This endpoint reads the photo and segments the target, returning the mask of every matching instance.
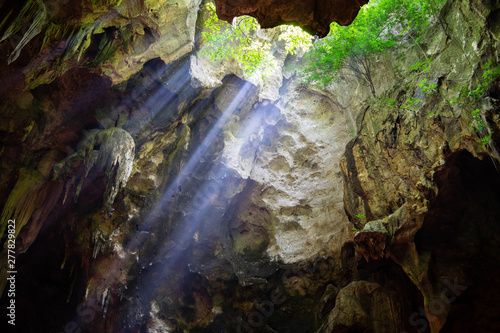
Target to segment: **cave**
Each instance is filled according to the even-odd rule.
[[[462,297],[450,303],[450,315],[441,332],[453,332],[459,330],[484,332],[497,331],[500,327],[498,321],[492,317],[497,310],[491,298],[486,296],[498,294],[498,247],[500,243],[496,236],[498,232],[498,215],[500,195],[498,186],[500,179],[495,165],[489,157],[483,156],[476,158],[466,151],[459,151],[450,155],[443,166],[436,172],[435,180],[439,189],[438,194],[431,204],[429,212],[422,227],[415,236],[415,242],[420,253],[431,253],[430,272],[442,289],[449,287],[449,282],[456,283],[457,291]],[[454,300],[455,295],[451,295],[450,300]]]
[[[331,1],[231,0],[134,1],[0,0],[0,248],[0,332],[129,333],[397,333],[500,332],[500,307],[495,299],[500,293],[500,115],[500,4],[494,1],[410,0]]]

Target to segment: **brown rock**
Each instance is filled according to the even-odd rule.
[[[262,28],[271,28],[283,24],[296,24],[302,27],[304,30],[322,37],[326,36],[330,29],[330,23],[334,21],[342,25],[349,25],[355,18],[361,6],[369,2],[365,0],[356,0],[352,1],[342,0],[325,1],[313,0],[296,0],[292,1],[278,0],[254,0],[250,1],[236,0],[215,0],[218,17],[231,23],[234,17],[244,15],[248,15],[256,18],[260,24]]]
[[[351,332],[350,328],[360,332],[397,332],[397,320],[393,314],[397,313],[396,304],[392,298],[393,296],[377,283],[365,281],[354,281],[341,290],[337,296],[335,307],[329,315],[327,320],[319,332]]]
[[[364,257],[367,262],[371,259],[375,260],[380,259],[385,257],[384,251],[388,240],[388,234],[386,230],[364,230],[355,234],[354,243],[356,252],[360,257]]]

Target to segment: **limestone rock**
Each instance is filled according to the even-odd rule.
[[[328,1],[308,0],[285,1],[281,0],[256,0],[252,1],[216,0],[217,14],[221,20],[225,20],[231,23],[234,17],[245,15],[253,16],[258,20],[262,28],[271,28],[281,24],[296,24],[302,27],[304,30],[322,37],[326,36],[330,29],[330,23],[334,21],[342,25],[348,25],[354,20],[361,6],[368,2],[364,0],[349,1],[343,0]]]
[[[135,151],[135,144],[133,139],[128,132],[119,128],[112,128],[100,131],[96,130],[90,132],[81,144],[81,149],[76,153],[67,158],[54,167],[56,176],[63,179],[69,172],[75,162],[83,162],[85,165],[85,178],[94,167],[98,170],[103,170],[107,176],[109,181],[104,196],[104,204],[106,208],[110,208],[119,190],[125,186],[131,174]],[[84,179],[84,177],[80,182],[79,189]]]
[[[328,249],[328,243],[333,236],[346,227],[347,221],[342,205],[342,180],[339,168],[338,160],[343,152],[343,145],[349,140],[345,114],[332,98],[307,89],[289,86],[289,94],[283,96],[276,104],[265,101],[256,104],[244,114],[238,114],[239,119],[232,116],[226,126],[224,133],[225,140],[222,161],[226,166],[234,170],[243,178],[249,178],[261,185],[262,198],[266,208],[275,218],[270,228],[274,238],[268,250],[268,255],[290,263],[317,256]],[[217,102],[222,110],[226,108],[238,97],[238,89],[235,87],[223,94],[224,98]]]
[[[355,249],[358,254],[364,257],[367,262],[371,259],[377,260],[385,257],[385,249],[388,242],[388,233],[381,220],[368,222],[361,231],[357,232],[354,238]]]
[[[391,300],[391,296],[377,283],[364,281],[355,281],[346,286],[338,293],[333,311],[328,316],[327,322],[317,333],[338,332],[347,332],[353,329],[372,332],[397,332],[397,323],[392,315],[398,311],[394,307],[397,305]]]
[[[1,40],[9,39],[15,46],[9,59],[9,63],[17,59],[22,50],[32,56],[24,70],[27,84],[32,88],[44,83],[50,82],[68,70],[83,64],[90,64],[99,67],[99,71],[110,78],[116,84],[124,81],[137,72],[145,62],[154,58],[161,58],[167,63],[180,58],[193,50],[196,18],[201,0],[190,0],[173,2],[147,1],[95,1],[90,4],[69,2],[65,0],[30,1],[26,2],[25,10],[10,13],[10,20]],[[32,22],[28,30],[23,27],[24,22]],[[50,49],[56,46],[57,50],[50,52]]]

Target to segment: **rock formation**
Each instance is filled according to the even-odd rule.
[[[281,24],[295,24],[301,26],[304,30],[322,37],[326,36],[330,29],[330,23],[336,22],[342,25],[348,25],[354,20],[361,6],[367,3],[367,0],[357,0],[353,1],[339,0],[330,1],[308,0],[295,0],[291,1],[279,0],[255,0],[251,1],[233,0],[216,0],[217,12],[220,19],[225,20],[231,23],[234,17],[248,15],[256,18],[260,24],[262,28],[271,28]]]
[[[500,6],[494,2],[448,1],[418,46],[408,39],[407,47],[377,58],[373,78],[379,98],[371,100],[370,88],[345,76],[325,90],[305,86],[284,66],[300,60],[276,46],[278,68],[260,85],[245,79],[232,62],[210,64],[194,52],[201,26],[197,23],[201,1],[86,1],[3,1],[6,18],[0,26],[0,189],[2,249],[0,256],[1,309],[6,309],[12,297],[8,295],[9,220],[15,220],[16,330],[22,332],[354,332],[417,332],[498,331],[499,257],[500,176],[498,169],[500,79],[495,78],[478,101],[475,115],[466,103],[452,103],[464,86],[474,89],[485,71],[485,62],[499,62]],[[332,19],[348,24],[364,2],[328,3],[329,9],[308,0],[295,5],[269,1],[216,3],[222,17],[229,20],[236,14],[255,15],[264,27],[291,22],[324,36]],[[473,129],[474,117],[481,117],[492,136],[486,145]],[[409,67],[425,57],[433,60],[426,72]],[[424,79],[437,85],[432,91],[418,86]],[[3,332],[12,329],[4,317],[0,323]],[[417,105],[404,105],[409,98],[419,99]]]

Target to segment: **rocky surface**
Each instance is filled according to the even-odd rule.
[[[500,179],[497,164],[499,79],[494,79],[481,99],[452,102],[464,85],[473,90],[483,75],[485,62],[499,63],[499,7],[494,3],[451,1],[445,6],[418,48],[409,40],[405,49],[377,59],[374,76],[378,98],[372,100],[369,88],[356,81],[338,80],[326,92],[302,85],[282,65],[294,60],[277,47],[278,67],[266,82],[243,80],[235,63],[210,64],[193,53],[199,2],[116,1],[71,3],[63,1],[3,2],[15,14],[27,9],[22,19],[12,13],[1,27],[0,86],[0,189],[2,245],[1,264],[2,309],[6,307],[7,221],[15,218],[18,328],[26,333],[80,330],[86,332],[415,332],[498,331],[498,268]],[[475,107],[492,134],[492,142],[485,146],[473,128]],[[409,70],[410,65],[425,57],[433,60],[428,70]],[[433,91],[424,91],[419,84],[425,79],[438,85]],[[275,13],[286,7],[266,12],[280,23],[289,20]],[[320,19],[303,23],[312,29],[328,23]],[[412,97],[420,100],[414,107],[404,103]],[[249,10],[247,3],[233,10]]]
[[[59,0],[42,1],[26,0],[21,2],[7,1],[3,5],[6,13],[10,13],[0,32],[3,43],[2,54],[9,54],[8,61],[12,63],[9,71],[22,70],[26,78],[25,83],[31,90],[41,84],[49,83],[70,69],[79,67],[90,68],[96,73],[101,73],[110,79],[115,84],[125,81],[142,67],[146,61],[156,58],[160,58],[167,63],[177,59],[189,53],[194,47],[195,22],[201,0],[175,1],[109,1],[75,2]],[[30,47],[18,58],[29,40]],[[7,73],[3,73],[2,81],[11,79]]]
[[[427,57],[434,60],[428,71],[406,76],[398,85],[385,91],[383,97],[395,100],[395,106],[382,98],[379,104],[368,105],[358,121],[360,128],[357,138],[348,144],[341,165],[345,178],[344,198],[347,215],[363,214],[369,222],[354,238],[358,253],[366,259],[376,260],[385,256],[400,265],[424,297],[424,308],[428,323],[413,321],[415,327],[435,332],[448,330],[447,314],[457,306],[454,301],[468,286],[476,285],[473,271],[482,271],[483,264],[474,264],[462,257],[462,253],[469,253],[464,257],[489,258],[498,246],[494,238],[498,231],[493,225],[483,228],[488,218],[465,218],[469,213],[480,217],[485,209],[492,212],[488,202],[497,201],[498,193],[493,188],[498,180],[498,156],[494,146],[498,145],[496,139],[489,145],[479,145],[470,114],[476,106],[480,109],[492,130],[496,129],[498,106],[495,106],[498,87],[494,79],[490,88],[476,105],[450,102],[459,92],[463,85],[471,85],[484,71],[478,63],[498,58],[498,31],[490,24],[498,12],[498,7],[489,8],[478,4],[471,8],[459,3],[445,5],[442,12],[442,25],[437,25],[433,41],[424,49]],[[438,84],[435,92],[425,92],[417,83],[425,78]],[[483,273],[486,279],[493,278],[497,259],[487,260],[489,268]],[[417,107],[395,107],[410,96],[419,100]],[[467,219],[468,236],[459,236],[464,230],[460,220]],[[480,182],[479,173],[491,174],[490,182]],[[487,307],[488,301],[477,298],[474,302],[479,307]],[[486,241],[484,246],[474,242],[474,234]],[[480,191],[474,184],[463,185],[473,179],[482,184]],[[491,322],[480,329],[492,329],[496,326]],[[435,246],[428,246],[428,237],[436,240]],[[408,61],[412,57],[411,53],[399,58]],[[445,232],[437,236],[430,236],[439,229]],[[451,255],[446,259],[439,259],[445,252]],[[442,178],[452,170],[454,176]],[[447,190],[448,185],[456,189],[451,192]],[[481,202],[482,208],[476,207],[476,202]],[[461,196],[470,197],[468,203]],[[432,232],[427,226],[433,222]],[[458,58],[466,61],[450,61]],[[488,228],[492,235],[484,233]],[[447,210],[450,205],[456,208]]]
[[[227,20],[230,24],[235,16],[248,15],[256,18],[260,24],[262,28],[271,28],[281,24],[293,24],[301,26],[304,30],[316,35],[323,37],[327,35],[330,29],[330,23],[336,22],[342,25],[348,25],[354,20],[361,6],[369,2],[365,0],[348,1],[344,0],[325,1],[313,0],[295,0],[291,1],[277,0],[256,0],[252,1],[232,0],[216,0],[217,14],[221,20]]]

